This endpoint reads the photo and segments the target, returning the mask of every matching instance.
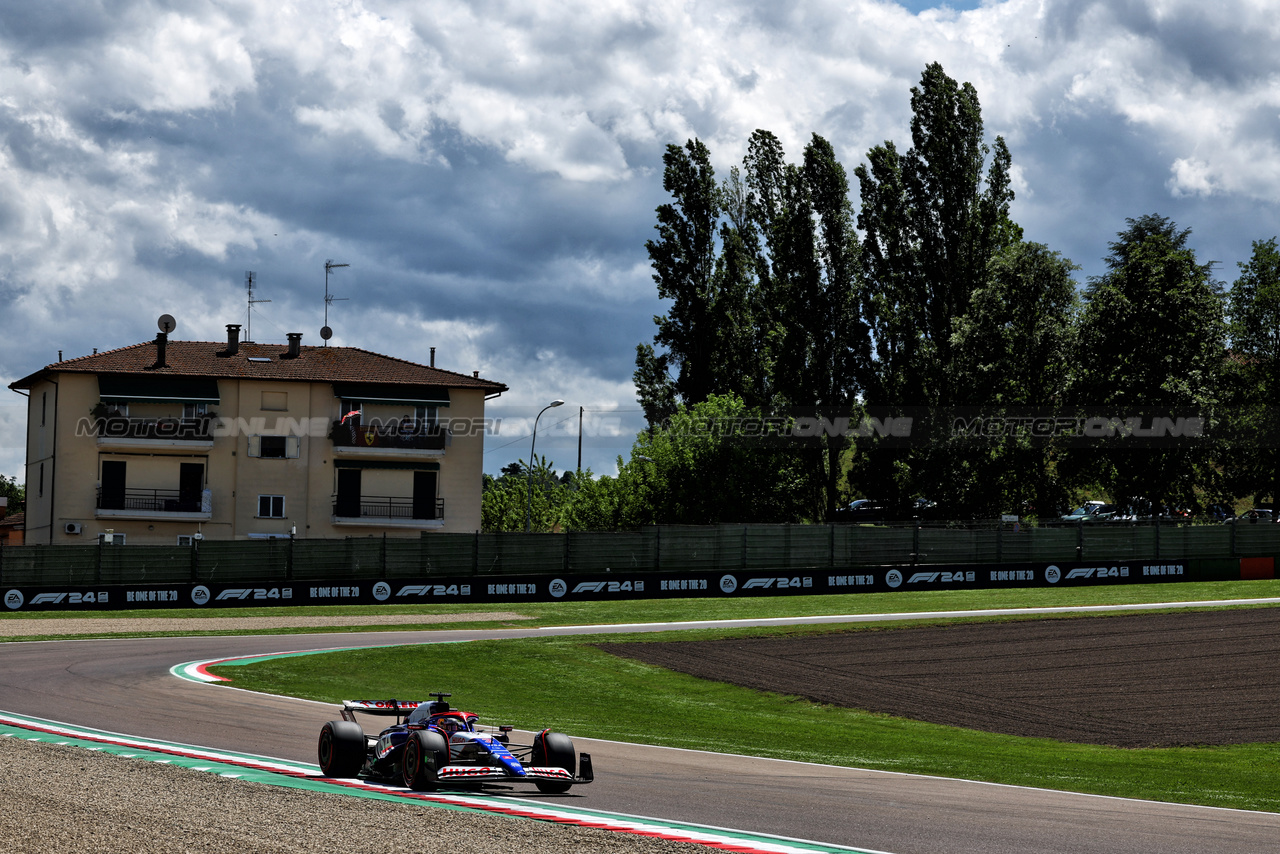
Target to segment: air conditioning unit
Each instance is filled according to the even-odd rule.
[[[78,535],[82,533],[84,524],[75,522],[67,522],[64,528],[65,534],[72,535]]]

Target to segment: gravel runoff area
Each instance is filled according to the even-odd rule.
[[[128,618],[42,618],[32,617],[0,619],[0,638],[16,638],[38,636],[100,636],[154,632],[163,633],[202,634],[217,632],[267,631],[281,629],[404,625],[409,626],[462,622],[510,622],[528,620],[527,616],[512,612],[485,613],[367,615],[361,616],[243,617],[230,616],[186,618],[155,616]]]
[[[283,788],[78,748],[2,738],[0,748],[0,849],[10,854],[81,854],[95,851],[134,854],[181,854],[185,852],[311,854],[446,852],[453,854],[529,854],[533,852],[578,852],[594,854],[706,854],[706,847],[586,828]]]
[[[769,637],[697,642],[597,644],[608,652],[700,677],[834,705],[989,732],[1131,748],[1280,742],[1280,607],[954,624],[947,626],[872,629],[806,637]]]

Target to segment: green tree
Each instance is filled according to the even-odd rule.
[[[763,424],[763,412],[751,409],[736,395],[713,395],[691,406],[682,405],[663,427],[638,434],[629,462],[620,463],[616,486],[619,492],[617,511],[621,528],[653,524],[716,524],[724,522],[797,522],[802,519],[804,477],[793,451],[781,443],[754,434],[749,426]]]
[[[1254,241],[1250,261],[1238,263],[1240,273],[1229,293],[1228,306],[1231,357],[1227,363],[1233,382],[1233,417],[1238,427],[1238,440],[1225,454],[1225,463],[1235,494],[1253,494],[1258,501],[1269,494],[1273,501],[1280,502],[1280,454],[1277,450],[1272,409],[1280,398],[1280,250],[1275,237],[1264,241]]]
[[[768,352],[768,395],[755,402],[779,414],[823,414],[832,419],[853,416],[861,384],[871,362],[870,331],[859,315],[859,248],[846,173],[829,142],[815,133],[805,149],[802,165],[786,164],[781,144],[773,135],[760,129],[753,134],[744,166],[746,178],[744,245],[754,248],[757,283],[757,347]],[[807,519],[832,519],[836,508],[842,471],[840,460],[849,443],[844,436],[823,435],[822,444],[798,450],[806,476]]]
[[[1052,414],[1063,405],[1072,370],[1079,305],[1073,271],[1078,269],[1071,261],[1040,243],[1020,242],[1005,248],[990,261],[985,282],[972,293],[969,312],[956,324],[954,335],[958,372],[967,386],[965,397],[993,415]],[[982,515],[992,516],[1006,510],[1032,505],[1041,514],[1052,511],[1067,499],[1067,486],[1056,477],[1056,461],[1063,448],[1047,439],[1016,434],[981,443],[989,453],[974,455],[976,479],[985,484],[980,493],[991,501],[975,509]]]
[[[957,85],[936,62],[926,67],[919,86],[911,89],[913,147],[901,157],[891,141],[868,152],[868,164],[856,169],[863,201],[857,224],[864,231],[863,254],[869,304],[863,314],[871,321],[878,360],[874,387],[867,390],[876,401],[912,404],[959,404],[964,384],[952,352],[953,322],[968,313],[972,292],[984,283],[993,256],[1020,238],[1021,230],[1007,218],[1014,196],[1009,177],[1011,157],[1002,136],[990,148],[984,141],[980,102],[972,84]]]
[[[734,168],[725,184],[713,190],[708,151],[699,141],[690,141],[684,149],[668,146],[663,184],[674,202],[658,208],[659,239],[647,243],[660,296],[673,301],[666,315],[656,318],[655,346],[639,345],[635,380],[642,405],[651,426],[672,415],[679,404],[690,407],[717,395],[733,395],[750,409],[781,416],[798,408],[848,416],[871,354],[868,330],[858,317],[858,246],[846,173],[826,140],[815,134],[805,151],[803,165],[787,163],[780,141],[766,130],[753,132],[741,170]],[[794,449],[803,460],[806,518],[828,518],[835,510],[840,476],[840,457],[847,445],[843,437],[827,437],[824,445]]]
[[[855,169],[861,192],[862,267],[865,283],[861,315],[870,326],[875,362],[863,384],[867,403],[884,408],[925,407],[936,413],[939,408],[983,403],[970,373],[975,358],[960,348],[979,339],[956,334],[967,322],[972,329],[982,318],[970,316],[974,294],[987,288],[995,258],[1020,240],[1022,230],[1007,217],[1014,196],[1009,177],[1011,156],[1002,137],[986,145],[979,98],[971,83],[958,84],[935,62],[924,69],[919,86],[911,88],[911,148],[902,155],[890,140],[868,152],[867,163]],[[932,493],[945,512],[961,513],[998,503],[975,455],[986,456],[987,450],[963,451],[952,446],[946,432],[923,436],[916,430],[917,447],[901,450],[861,447],[853,477],[869,492],[900,502],[911,493]]]
[[[553,465],[543,456],[536,459],[531,469],[522,459],[501,469],[503,473],[498,479],[485,474],[482,495],[482,529],[486,532],[524,532],[527,519],[533,532],[547,532],[555,527],[572,496],[565,481],[556,475]]]
[[[25,486],[13,478],[0,474],[0,496],[8,498],[8,513],[16,513],[25,509]]]
[[[738,334],[751,324],[742,270],[734,264],[742,259],[740,251],[721,254],[718,236],[721,231],[721,197],[707,147],[695,138],[682,148],[670,144],[664,156],[664,188],[674,200],[657,208],[657,239],[646,242],[660,298],[672,301],[665,314],[654,318],[658,328],[654,343],[665,349],[661,353],[646,344],[638,346],[635,378],[642,405],[651,424],[658,423],[676,401],[692,403],[740,386],[733,374],[750,370]]]
[[[1176,409],[1196,412],[1210,420],[1217,405],[1225,356],[1226,327],[1222,286],[1212,278],[1212,263],[1201,264],[1188,244],[1190,229],[1179,230],[1169,218],[1151,214],[1127,220],[1128,226],[1110,246],[1106,274],[1089,279],[1079,331],[1073,398],[1076,404],[1114,412],[1116,417],[1162,415]],[[1221,492],[1208,443],[1137,447],[1133,437],[1119,436],[1098,452],[1080,456],[1100,482],[1108,486],[1114,501],[1145,499],[1190,507],[1200,504],[1204,490],[1215,496]]]

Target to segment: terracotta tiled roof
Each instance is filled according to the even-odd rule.
[[[152,341],[54,363],[9,385],[11,389],[29,388],[42,378],[55,373],[128,374],[152,376],[246,379],[310,382],[352,382],[479,389],[489,393],[507,391],[507,385],[473,376],[439,369],[353,347],[301,347],[299,357],[284,358],[289,346],[240,342],[236,355],[228,355],[226,342],[170,341],[166,346],[165,368],[156,368],[157,345]]]

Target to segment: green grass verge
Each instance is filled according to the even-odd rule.
[[[459,706],[481,712],[484,721],[535,729],[547,726],[573,735],[1153,800],[1280,812],[1280,744],[1127,750],[998,735],[850,710],[699,679],[609,655],[591,646],[596,639],[579,636],[505,641],[482,641],[446,647],[397,647],[335,653],[214,669],[239,687],[336,703],[343,699],[425,698],[431,691],[450,691]],[[1243,590],[1237,582],[1211,596],[1208,584],[1161,586],[1159,602],[1275,596],[1276,582],[1253,582]],[[967,594],[888,594],[901,612],[998,607],[990,600],[976,606]],[[830,632],[826,626],[609,636],[607,640],[642,642],[748,635]],[[1063,605],[1061,593],[1105,593],[1106,602],[1069,602],[1075,604],[1113,604],[1115,595],[1138,592],[1137,587],[1056,591],[1039,605]],[[696,607],[698,618],[725,618],[716,606],[725,600],[701,600]],[[625,622],[640,622],[647,603],[628,603]],[[790,603],[794,615],[798,599],[750,600],[768,608]],[[808,603],[823,603],[834,597],[807,597]],[[1026,599],[999,607],[1028,607]],[[865,631],[886,626],[844,626]],[[936,600],[954,596],[945,608]],[[888,608],[860,608],[865,614]]]

